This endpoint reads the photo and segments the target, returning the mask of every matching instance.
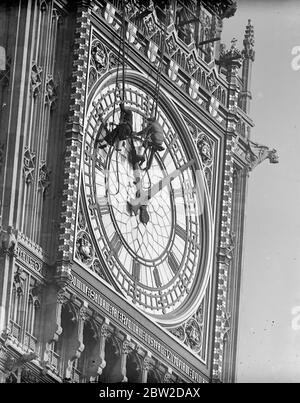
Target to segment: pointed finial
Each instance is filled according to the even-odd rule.
[[[251,19],[248,19],[248,23],[246,27],[245,32],[243,43],[244,47],[243,52],[242,52],[244,57],[252,60],[253,62],[255,57],[254,45],[255,41],[254,40],[254,28],[252,24],[251,23]]]
[[[231,49],[235,49],[236,47],[237,40],[234,36],[234,38],[232,38],[231,43]]]

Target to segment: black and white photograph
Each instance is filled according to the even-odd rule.
[[[0,383],[59,384],[88,384],[86,398],[93,389],[95,399],[181,398],[206,399],[210,390],[205,384],[300,383],[300,178],[299,174],[300,126],[300,0],[0,0]]]

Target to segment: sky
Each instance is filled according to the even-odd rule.
[[[224,28],[221,40],[229,49],[232,37],[238,38],[237,47],[241,50],[246,25],[249,18],[254,26],[255,42],[255,57],[252,74],[252,99],[250,115],[256,124],[251,133],[251,140],[278,150],[280,164],[270,164],[267,159],[250,173],[246,209],[246,226],[244,238],[244,258],[242,280],[237,365],[237,382],[300,382],[300,266],[300,172],[299,168],[300,150],[300,60],[293,60],[300,52],[300,1],[294,0],[277,1],[273,0],[239,0],[236,16],[224,20]]]

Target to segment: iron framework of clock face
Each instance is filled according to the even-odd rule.
[[[141,221],[139,214],[133,214],[128,208],[128,202],[136,197],[136,177],[130,161],[130,145],[128,140],[121,141],[121,147],[109,146],[102,149],[96,146],[96,136],[103,126],[112,127],[120,121],[120,100],[116,94],[113,76],[101,83],[94,92],[87,109],[85,128],[85,156],[83,160],[83,177],[86,204],[94,208],[87,209],[95,243],[107,273],[118,289],[140,309],[164,322],[173,319],[178,320],[194,307],[204,290],[204,286],[210,269],[211,241],[211,223],[206,188],[196,150],[192,139],[182,123],[176,123],[176,112],[164,96],[157,110],[157,119],[164,131],[164,151],[156,152],[150,170],[140,170],[141,188],[144,193],[151,191],[152,196],[147,202],[149,220],[146,224]],[[144,128],[154,101],[150,89],[138,82],[134,79],[127,81],[124,92],[125,106],[133,112],[133,133],[139,132]],[[136,151],[143,151],[142,142],[137,135],[133,140]]]

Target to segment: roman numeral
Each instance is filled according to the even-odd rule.
[[[93,156],[91,153],[89,145],[88,147],[87,145],[84,151],[85,157],[85,161],[87,162],[94,157]]]
[[[173,252],[170,251],[168,254],[168,263],[173,273],[175,274],[177,273],[179,269],[179,265],[175,256]]]
[[[107,198],[105,197],[99,197],[97,200],[98,207],[100,211],[101,215],[109,214],[110,212],[109,206],[107,202]]]
[[[181,188],[177,188],[179,189],[173,189],[173,194],[174,198],[181,197],[183,197],[183,189]]]
[[[155,267],[153,271],[154,280],[157,287],[161,287],[162,286],[161,281],[159,274],[159,272],[157,268]]]
[[[114,254],[119,255],[122,246],[122,242],[117,232],[115,232],[110,242],[111,248]]]
[[[133,259],[132,270],[132,274],[134,278],[136,281],[140,281],[140,263],[134,260]]]
[[[97,155],[97,157],[95,159],[95,168],[101,171],[104,170],[105,166],[105,159],[99,155]]]
[[[187,232],[182,227],[177,224],[176,223],[175,231],[176,235],[177,235],[185,241],[187,237]]]
[[[189,238],[189,241],[192,245],[192,251],[195,251],[195,248],[200,248],[200,244],[197,241],[197,236],[193,231],[192,234]]]

